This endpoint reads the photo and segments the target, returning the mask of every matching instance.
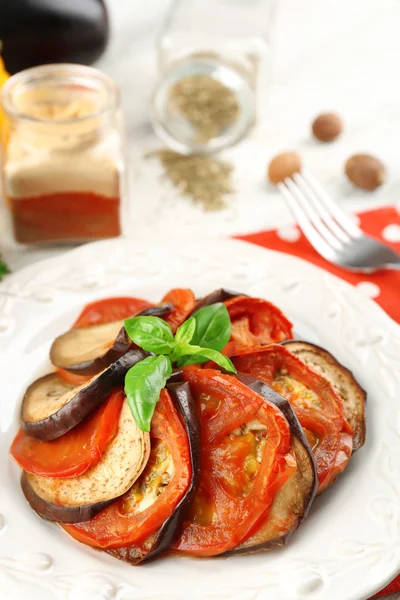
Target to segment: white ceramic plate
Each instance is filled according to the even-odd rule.
[[[157,600],[362,600],[385,585],[400,569],[400,329],[375,304],[361,296],[354,288],[300,260],[237,241],[211,240],[162,240],[138,242],[119,240],[102,242],[82,247],[67,254],[29,267],[10,277],[0,286],[1,424],[0,453],[0,598],[9,600]],[[308,519],[297,532],[288,547],[256,555],[217,559],[197,560],[172,557],[145,566],[134,568],[73,541],[56,526],[38,518],[28,506],[19,488],[19,470],[6,455],[17,426],[20,401],[23,391],[32,380],[49,371],[48,351],[52,338],[67,329],[86,301],[110,295],[132,294],[158,301],[166,290],[176,286],[192,287],[198,295],[223,286],[266,298],[277,304],[293,321],[297,333],[326,347],[351,369],[368,392],[368,420],[367,443],[353,458],[348,468],[335,485],[315,501]]]

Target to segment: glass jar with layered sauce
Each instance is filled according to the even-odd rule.
[[[3,192],[11,217],[15,241],[22,244],[71,243],[120,236],[124,194],[124,161],[122,129],[118,90],[112,80],[94,68],[70,64],[58,64],[37,67],[20,72],[9,79],[3,89],[2,102],[6,120],[2,132],[2,180]]]

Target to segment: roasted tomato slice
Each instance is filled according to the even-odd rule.
[[[276,405],[283,413],[290,427],[291,437],[291,451],[286,457],[287,467],[281,476],[284,482],[277,492],[271,507],[256,526],[251,534],[237,547],[229,551],[230,554],[253,552],[268,549],[276,545],[282,545],[288,542],[300,523],[304,520],[307,515],[316,493],[318,484],[316,464],[304,432],[289,402],[264,383],[257,380],[248,374],[238,373],[236,377],[259,394],[268,401]]]
[[[239,371],[250,374],[267,384],[290,402],[300,422],[304,429],[314,454],[317,466],[319,485],[318,492],[322,491],[331,484],[344,469],[349,461],[352,450],[352,430],[345,418],[342,401],[329,382],[321,375],[315,372],[282,346],[278,345],[272,345],[265,347],[239,349],[237,355],[232,358],[234,364]]]
[[[288,466],[286,459],[290,450],[290,431],[288,423],[280,410],[235,378],[212,369],[184,368],[184,377],[189,383],[197,405],[202,427],[202,470],[200,487],[175,549],[186,554],[208,556],[219,554],[237,546],[252,530],[261,517],[265,515],[272,503],[276,493],[284,483]]]
[[[174,310],[163,318],[170,326],[174,334],[178,327],[185,321],[196,305],[196,299],[193,290],[177,288],[168,292],[163,298],[161,304],[170,303],[174,305]]]
[[[73,385],[79,386],[85,383],[91,379],[91,375],[81,375],[73,373],[65,369],[57,368],[56,371],[58,377],[64,381]]]
[[[186,492],[191,480],[190,450],[185,428],[181,422],[170,395],[166,390],[162,390],[151,425],[151,453],[146,468],[129,491],[118,500],[89,521],[71,525],[63,525],[64,529],[75,539],[91,546],[108,549],[136,545],[139,554],[146,552],[145,543],[151,535],[158,531],[171,514]]]
[[[102,324],[127,318],[153,305],[147,301],[142,299],[131,297],[112,297],[95,301],[86,305],[74,323],[73,328],[80,328],[88,326]]]
[[[234,348],[237,346],[251,346],[267,344],[274,342],[278,342],[292,338],[292,324],[276,306],[266,300],[244,296],[236,296],[224,302],[227,308],[231,318],[232,326],[231,338],[225,353],[229,355],[234,354]]]
[[[85,418],[71,430],[55,440],[49,441],[40,441],[33,438],[20,429],[13,441],[10,452],[14,459],[25,471],[39,476],[61,478],[77,476],[81,475],[96,463],[101,457],[108,445],[116,435],[123,401],[125,397],[123,391],[119,389],[113,392],[105,403],[92,414]]]

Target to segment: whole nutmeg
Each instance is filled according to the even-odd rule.
[[[295,173],[301,172],[302,165],[300,156],[295,152],[286,152],[276,155],[270,162],[268,169],[268,179],[274,184],[284,181],[285,178],[290,177]]]
[[[343,123],[341,119],[337,114],[333,113],[325,113],[320,115],[313,121],[312,126],[312,130],[314,137],[323,142],[329,142],[335,140],[339,136],[343,129]]]
[[[386,178],[386,170],[384,165],[379,159],[367,154],[357,154],[350,157],[345,164],[345,172],[349,180],[355,185],[363,189],[371,191],[374,190],[385,182]]]

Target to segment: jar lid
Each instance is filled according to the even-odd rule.
[[[192,59],[174,65],[161,79],[154,92],[151,107],[151,118],[154,129],[163,142],[172,149],[182,154],[203,153],[215,152],[233,145],[245,136],[255,119],[255,97],[254,92],[244,74],[234,67],[220,61]]]

